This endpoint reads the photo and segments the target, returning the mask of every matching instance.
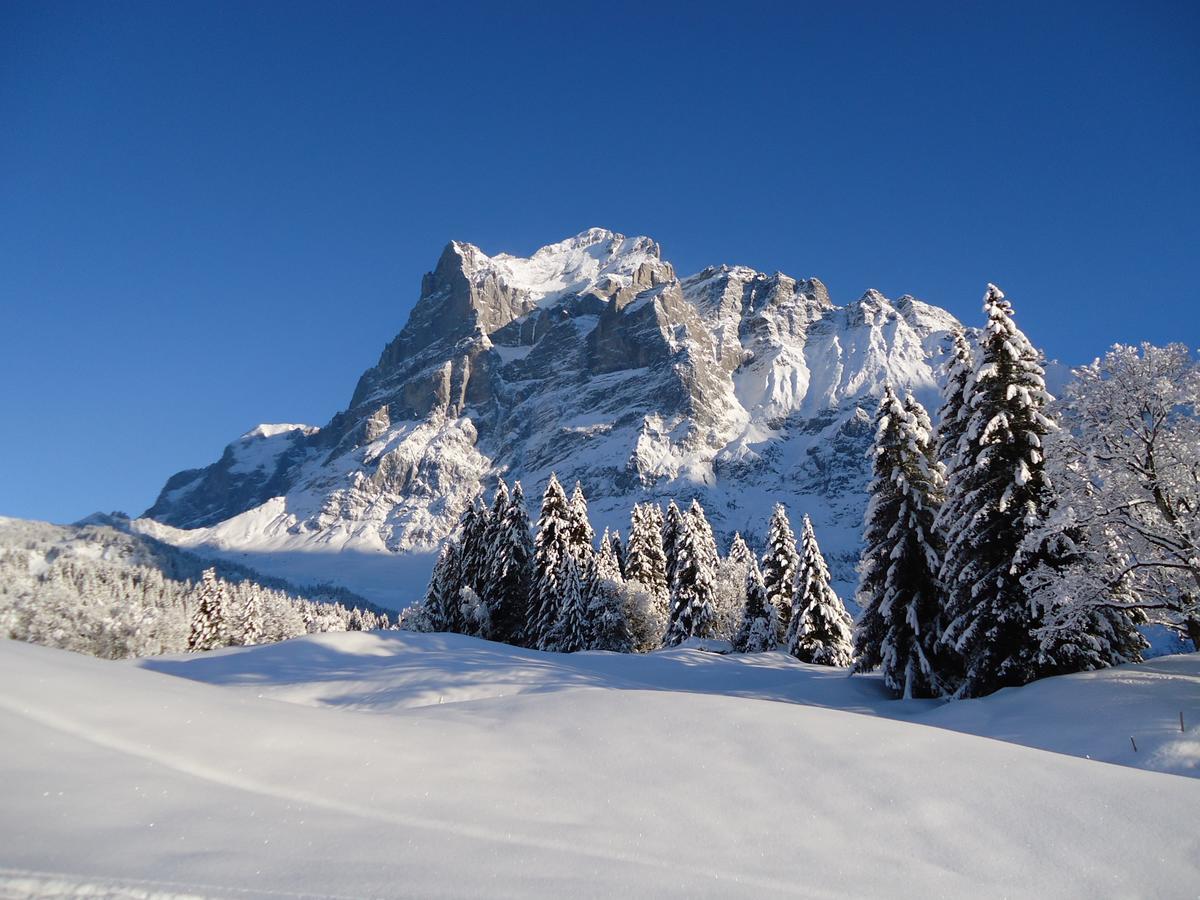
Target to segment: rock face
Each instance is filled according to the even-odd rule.
[[[409,552],[429,551],[444,539],[471,498],[499,478],[521,479],[534,504],[552,470],[567,484],[581,480],[598,524],[626,529],[628,509],[640,500],[699,497],[725,540],[737,529],[752,539],[763,533],[774,500],[812,516],[842,583],[849,581],[862,516],[871,415],[885,380],[934,405],[948,333],[960,324],[948,313],[907,296],[893,302],[873,290],[844,307],[835,306],[822,282],[721,265],[680,280],[654,241],[593,229],[522,258],[486,255],[473,245],[452,242],[429,274],[407,324],[360,379],[348,408],[323,427],[261,426],[229,446],[217,464],[173,476],[145,517],[188,532],[187,544],[296,552],[310,549]]]

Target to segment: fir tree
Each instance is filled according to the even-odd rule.
[[[989,284],[984,304],[988,319],[972,379],[967,382],[968,416],[957,453],[948,467],[950,475],[939,524],[947,543],[940,577],[947,594],[947,624],[943,640],[962,657],[963,674],[955,696],[978,697],[1003,687],[1024,684],[1038,675],[1036,630],[1042,625],[1022,580],[1039,562],[1020,551],[1028,536],[1044,522],[1052,497],[1043,459],[1043,441],[1056,427],[1044,411],[1051,399],[1046,390],[1039,355],[1013,321],[1012,307],[998,288]]]
[[[680,516],[675,545],[677,560],[674,583],[671,594],[671,619],[664,641],[665,646],[674,646],[692,637],[711,638],[715,617],[713,606],[715,571],[718,557],[711,529],[700,504],[694,499],[688,513]]]
[[[577,559],[573,553],[567,552],[560,559],[556,581],[560,596],[559,612],[556,622],[547,634],[543,649],[555,652],[570,653],[588,649],[590,637],[590,624],[588,618],[586,587]]]
[[[535,549],[531,536],[522,487],[519,481],[514,483],[513,489],[502,510],[494,511],[494,535],[491,553],[491,568],[486,599],[489,607],[493,639],[510,643],[520,643],[530,612],[530,596],[533,582]]]
[[[226,584],[217,578],[215,569],[209,568],[204,570],[198,592],[197,603],[192,618],[188,646],[189,651],[205,651],[228,646],[230,642],[228,625],[225,606]]]
[[[460,568],[461,586],[470,587],[477,596],[483,596],[489,575],[490,540],[492,536],[491,512],[484,503],[481,495],[476,497],[468,507],[460,522]]]
[[[787,647],[789,653],[804,662],[833,666],[848,666],[852,660],[852,621],[842,602],[831,587],[828,567],[818,545],[809,517],[805,515],[803,521],[800,562],[796,581],[792,619],[789,627]]]
[[[624,575],[626,579],[639,582],[660,602],[665,610],[668,587],[666,572],[666,558],[662,541],[663,524],[658,506],[650,504],[635,505],[632,512]]]
[[[240,643],[244,646],[252,646],[262,643],[263,633],[263,609],[261,591],[256,584],[250,583],[245,585],[244,599],[239,616]]]
[[[762,574],[769,602],[777,609],[778,629],[777,639],[782,642],[788,633],[794,604],[794,590],[799,560],[794,533],[791,527],[783,504],[776,504],[768,527],[767,550],[763,559]]]
[[[942,404],[939,414],[938,441],[935,455],[946,467],[957,458],[959,446],[965,431],[970,411],[968,401],[968,389],[973,380],[974,366],[974,355],[962,330],[954,330],[952,338],[951,355],[945,365],[945,385],[942,396]]]
[[[754,653],[772,650],[777,646],[777,611],[767,598],[766,588],[758,566],[751,555],[746,569],[745,604],[740,625],[732,642],[735,652]]]
[[[526,644],[546,650],[551,632],[558,621],[563,597],[560,581],[563,561],[566,556],[573,556],[571,540],[571,522],[566,495],[556,476],[552,474],[544,494],[535,542],[533,585],[533,596],[525,636]]]
[[[753,553],[739,533],[735,532],[726,557],[729,561],[741,566],[748,568],[752,563],[757,569],[757,562]]]
[[[452,536],[444,544],[434,567],[423,603],[428,629],[435,632],[453,632],[462,630],[461,614],[459,608],[459,598],[462,581],[459,573],[460,555],[458,542]]]
[[[594,649],[629,653],[632,649],[632,639],[628,617],[624,602],[623,582],[612,543],[607,530],[588,574],[587,594],[588,598],[588,618],[590,629],[589,648]]]
[[[665,567],[664,571],[667,590],[669,594],[673,593],[678,565],[678,557],[677,546],[682,525],[682,515],[673,498],[668,505],[661,529],[662,544],[665,560]],[[672,620],[674,616],[674,605],[670,605],[669,616]]]
[[[621,534],[619,530],[613,529],[609,537],[609,542],[619,572],[622,578],[625,578],[626,557],[626,553]]]
[[[881,668],[884,682],[898,697],[935,697],[943,693],[941,678],[951,670],[940,637],[944,625],[937,576],[940,565],[940,547],[933,525],[944,487],[941,468],[934,457],[933,438],[927,413],[910,395],[903,404],[887,384],[875,420],[872,479],[864,522],[864,543],[858,567],[860,578],[857,600],[863,611],[853,635],[855,673]]]
[[[595,534],[589,520],[587,502],[580,482],[576,481],[568,506],[569,532],[570,545],[579,563],[580,572],[584,570],[595,550],[594,546]]]

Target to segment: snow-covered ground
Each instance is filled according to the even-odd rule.
[[[1200,790],[1200,770],[1200,655],[1179,656],[1101,673],[1066,677],[951,705],[886,700],[877,680],[799,664],[779,653],[730,658],[689,648],[641,656],[537,654],[460,636],[393,633],[327,635],[191,657],[116,664],[9,641],[0,642],[0,785],[0,897],[61,895],[374,896],[680,896],[1194,896],[1200,875],[1200,841],[1194,825]]]

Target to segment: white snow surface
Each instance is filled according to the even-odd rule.
[[[886,700],[878,679],[801,664],[779,653],[732,657],[686,648],[640,656],[542,654],[457,636],[390,632],[326,635],[189,657],[116,663],[0,640],[0,784],[0,896],[725,896],[886,897],[1041,896],[1193,896],[1200,871],[1200,840],[1194,827],[1200,780],[1164,772],[1195,774],[1200,748],[1195,721],[1178,733],[1177,711],[1195,717],[1200,656],[1174,657],[1095,674],[1054,679],[980,700],[947,705]]]

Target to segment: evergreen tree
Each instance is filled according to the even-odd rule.
[[[711,638],[715,617],[713,606],[715,572],[718,557],[711,529],[699,502],[694,500],[688,514],[680,515],[675,544],[677,560],[674,583],[671,594],[671,620],[663,642],[667,646],[674,646],[692,637]]]
[[[954,330],[952,338],[951,355],[945,365],[945,385],[942,396],[943,400],[939,415],[938,441],[936,451],[937,457],[946,467],[957,458],[959,446],[965,431],[969,415],[968,390],[973,381],[974,367],[974,355],[962,330]]]
[[[556,581],[560,597],[559,616],[545,638],[543,649],[556,652],[570,653],[588,649],[590,637],[590,624],[588,618],[586,587],[577,559],[573,553],[567,552],[560,559]]]
[[[852,660],[852,621],[841,600],[832,589],[827,565],[816,539],[809,517],[805,515],[803,521],[800,562],[797,575],[792,618],[789,626],[787,647],[789,653],[804,662],[833,666],[848,666]]]
[[[783,642],[788,632],[792,617],[794,593],[799,558],[794,535],[783,504],[776,504],[768,528],[766,553],[763,559],[762,574],[767,593],[768,600],[777,610],[778,628],[777,641]]]
[[[613,529],[609,537],[609,542],[617,567],[618,571],[622,578],[625,578],[626,553],[621,534],[619,530]]]
[[[204,570],[192,619],[188,645],[189,651],[205,651],[229,646],[230,638],[225,606],[226,584],[217,578],[214,567]]]
[[[588,619],[590,627],[590,639],[587,645],[592,649],[605,650],[617,652],[632,652],[632,639],[623,589],[623,583],[613,545],[606,531],[588,574],[587,594],[588,598]]]
[[[855,673],[881,668],[884,682],[898,697],[935,697],[943,693],[942,677],[953,671],[940,638],[944,626],[937,576],[940,565],[940,547],[933,525],[944,487],[941,468],[934,457],[933,437],[927,413],[910,395],[903,404],[888,384],[876,415],[873,450],[873,477],[869,486],[857,600],[863,611],[853,633]]]
[[[569,530],[571,548],[579,562],[580,571],[583,572],[595,551],[594,546],[595,534],[589,520],[587,502],[580,482],[576,481],[568,506]]]
[[[519,481],[514,483],[512,492],[501,510],[494,509],[493,518],[495,522],[487,600],[490,614],[493,639],[510,643],[520,643],[530,612],[530,599],[533,582],[535,552],[522,488]]]
[[[470,587],[475,594],[481,596],[485,591],[489,573],[490,540],[492,536],[491,512],[483,502],[482,494],[473,500],[464,513],[460,523],[460,568],[461,586]]]
[[[743,653],[754,653],[772,650],[777,646],[777,611],[767,598],[766,588],[758,565],[751,555],[746,571],[745,604],[740,625],[732,643],[735,651]]]
[[[263,633],[263,611],[261,590],[257,584],[251,583],[245,583],[243,601],[239,616],[240,643],[244,646],[252,646],[262,643]]]
[[[940,575],[947,597],[947,624],[943,640],[962,657],[963,674],[955,696],[978,697],[1007,686],[1024,684],[1038,675],[1036,631],[1042,624],[1022,580],[1040,561],[1020,551],[1029,534],[1043,525],[1052,497],[1043,459],[1043,441],[1056,427],[1044,412],[1051,398],[1046,391],[1039,355],[1013,321],[1012,307],[998,288],[989,284],[984,304],[988,319],[972,379],[967,382],[968,416],[958,452],[948,467],[950,475],[939,524],[947,543]]]
[[[573,556],[571,540],[571,522],[566,495],[556,476],[552,474],[544,494],[535,542],[533,584],[533,597],[524,640],[530,646],[547,650],[551,632],[559,619],[563,595],[560,580],[565,557]]]
[[[655,504],[635,505],[632,512],[624,575],[626,579],[639,582],[660,602],[665,610],[668,587],[666,572],[666,557],[663,547],[662,537],[663,525],[660,510]]]
[[[748,568],[752,563],[757,569],[757,562],[753,553],[739,533],[735,532],[726,558],[730,561],[741,566]]]
[[[423,604],[429,630],[436,632],[460,632],[463,626],[459,605],[459,597],[462,584],[460,573],[460,555],[458,542],[452,536],[444,544],[434,567]]]
[[[665,559],[665,580],[668,593],[673,595],[678,565],[678,557],[677,546],[682,525],[682,515],[673,498],[668,505],[661,529],[663,550]],[[670,604],[669,617],[672,621],[674,617],[674,605]]]

